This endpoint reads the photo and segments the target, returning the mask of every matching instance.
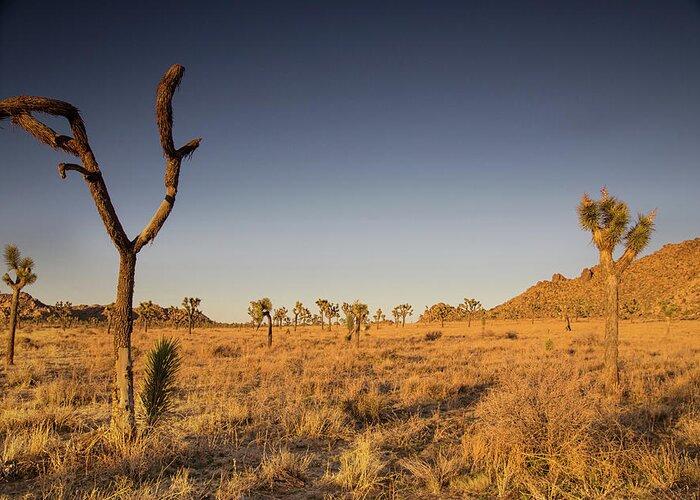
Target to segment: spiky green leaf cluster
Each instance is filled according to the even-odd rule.
[[[179,344],[177,340],[161,337],[147,353],[144,374],[144,384],[140,396],[144,412],[144,423],[149,427],[155,426],[172,408],[174,396],[176,378],[180,368],[182,360],[179,351]]]
[[[37,279],[37,275],[31,271],[34,266],[33,258],[27,257],[22,257],[21,253],[16,245],[12,244],[7,244],[4,249],[3,255],[7,271],[15,274],[14,281],[8,273],[3,274],[3,281],[9,286],[13,288],[22,288],[25,286],[33,284]]]
[[[578,207],[579,222],[582,229],[593,232],[593,238],[598,248],[613,248],[620,243],[627,230],[627,226],[630,219],[630,214],[626,203],[608,194],[605,187],[601,191],[603,197],[599,200],[593,200],[585,193]]]
[[[577,209],[581,228],[592,233],[592,239],[600,251],[611,255],[617,245],[624,239],[625,245],[625,252],[619,262],[615,266],[616,272],[622,272],[631,261],[647,246],[654,228],[655,210],[648,215],[639,214],[636,223],[629,229],[630,216],[629,209],[624,202],[608,194],[607,189],[603,188],[601,192],[603,197],[599,200],[593,200],[585,193]]]

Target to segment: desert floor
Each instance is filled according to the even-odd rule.
[[[700,322],[674,322],[668,335],[665,322],[620,323],[622,391],[617,397],[604,397],[600,382],[603,352],[601,320],[574,322],[572,332],[565,332],[561,321],[491,321],[482,333],[481,323],[412,324],[397,328],[387,325],[363,333],[359,349],[344,339],[345,327],[334,325],[332,333],[313,327],[275,329],[273,349],[265,347],[266,329],[197,329],[191,336],[182,330],[135,331],[134,337],[136,391],[141,384],[145,353],[160,335],[179,338],[184,361],[179,376],[174,411],[159,426],[132,442],[120,442],[108,432],[113,342],[103,329],[28,329],[18,332],[15,367],[0,370],[0,497],[21,498],[462,498],[521,497],[546,498],[613,497],[684,498],[698,495],[700,480]],[[438,330],[443,335],[430,341],[425,333]]]

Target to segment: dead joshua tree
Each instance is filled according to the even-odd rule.
[[[609,195],[606,188],[601,189],[602,199],[595,201],[585,193],[578,207],[579,221],[582,229],[592,233],[592,239],[598,250],[605,281],[605,337],[604,384],[608,394],[616,392],[619,385],[618,349],[619,285],[622,274],[639,253],[647,246],[654,227],[655,210],[648,215],[639,214],[636,224],[628,229],[630,218],[629,209],[625,203]],[[615,247],[624,240],[625,250],[616,262],[613,257]]]
[[[9,244],[4,248],[4,259],[8,273],[3,274],[3,280],[12,290],[12,296],[9,317],[9,326],[8,343],[6,353],[6,366],[14,365],[14,353],[15,335],[17,324],[17,320],[19,313],[19,304],[20,292],[25,286],[33,284],[38,276],[31,271],[34,266],[33,260],[29,257],[22,257],[16,245]],[[9,273],[14,273],[15,277],[13,280]]]
[[[32,96],[13,97],[0,101],[0,119],[11,118],[13,123],[51,147],[79,158],[82,164],[60,163],[58,169],[60,177],[65,179],[67,171],[75,171],[82,175],[87,184],[98,212],[109,236],[119,253],[120,261],[114,316],[114,346],[115,368],[112,403],[111,428],[116,432],[126,437],[134,436],[136,428],[134,405],[133,367],[131,353],[131,336],[133,328],[132,310],[135,272],[138,252],[156,237],[172,210],[176,198],[181,164],[182,160],[192,155],[202,140],[197,137],[176,150],[172,135],[173,116],[172,109],[172,97],[184,74],[184,67],[174,64],[162,77],[158,86],[156,98],[156,113],[161,145],[166,159],[165,180],[166,194],[149,223],[134,239],[130,239],[123,228],[111,200],[99,167],[89,144],[86,129],[78,110],[71,104],[58,100]],[[34,117],[31,113],[43,113],[66,118],[72,131],[72,137],[59,134]]]
[[[199,312],[198,308],[201,303],[201,299],[192,297],[185,297],[182,302],[183,310],[183,314],[186,318],[188,323],[188,334],[192,333],[195,318]]]

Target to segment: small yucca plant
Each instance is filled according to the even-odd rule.
[[[140,396],[144,411],[143,421],[148,428],[156,425],[172,407],[176,377],[181,365],[181,357],[179,351],[179,341],[168,338],[160,338],[147,354],[143,386]]]

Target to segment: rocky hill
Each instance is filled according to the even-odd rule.
[[[656,252],[633,262],[621,278],[620,301],[622,317],[658,317],[660,313],[659,302],[671,301],[679,306],[677,317],[688,318],[700,318],[700,237],[677,244],[667,244]],[[503,318],[530,317],[559,317],[565,309],[572,316],[601,316],[603,311],[603,285],[602,274],[597,266],[589,269],[585,267],[578,278],[568,279],[559,273],[552,275],[552,280],[539,282],[520,295],[491,310],[492,315]]]

